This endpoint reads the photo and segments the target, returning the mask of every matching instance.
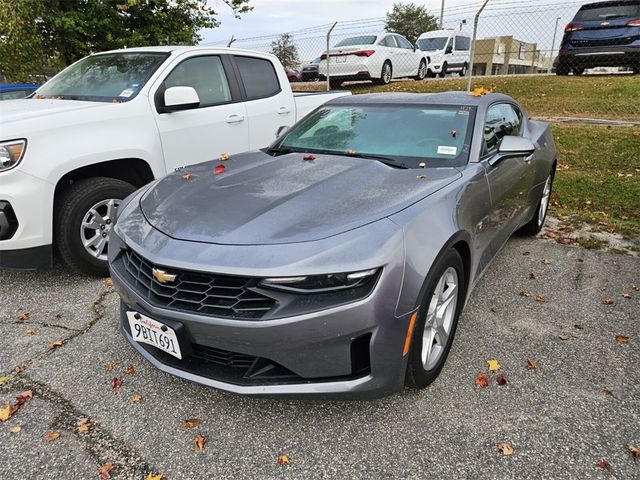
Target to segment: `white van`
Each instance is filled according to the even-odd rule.
[[[448,72],[458,72],[460,76],[465,76],[470,60],[470,51],[471,39],[468,33],[463,32],[450,29],[451,30],[436,30],[423,33],[417,40],[417,47],[428,55],[428,70],[427,74],[432,77],[438,75],[443,78]]]

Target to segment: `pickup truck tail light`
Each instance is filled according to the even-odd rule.
[[[640,27],[640,18],[630,20],[627,24],[627,26],[634,27]]]
[[[567,24],[564,31],[567,32],[569,32],[581,30],[584,28],[584,25],[577,23],[570,23],[568,24]]]

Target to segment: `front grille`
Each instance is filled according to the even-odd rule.
[[[276,300],[252,290],[260,279],[189,271],[174,271],[170,268],[159,267],[159,269],[178,275],[173,282],[161,283],[153,276],[154,265],[129,248],[122,256],[123,267],[133,288],[153,305],[176,310],[193,312],[204,315],[226,318],[255,320],[259,319],[276,305]]]
[[[617,46],[621,46],[628,45],[634,42],[634,41],[640,37],[629,36],[627,37],[623,37],[603,39],[583,40],[571,40],[571,45],[575,47],[596,47]]]

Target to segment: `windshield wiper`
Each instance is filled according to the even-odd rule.
[[[273,148],[268,148],[264,150],[265,153],[270,154],[286,154],[299,152],[299,150],[289,148],[271,147]]]
[[[404,163],[398,161],[393,158],[380,155],[371,154],[363,153],[345,153],[344,155],[352,157],[367,159],[373,159],[392,167],[403,169],[408,169],[409,167]]]

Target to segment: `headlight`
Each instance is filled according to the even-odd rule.
[[[0,142],[0,172],[8,170],[18,165],[18,164],[23,158],[26,148],[27,143],[25,139],[20,139],[3,142]]]
[[[267,288],[298,293],[321,293],[332,292],[360,287],[366,284],[379,274],[379,268],[355,272],[305,276],[264,278],[260,283],[260,286]]]

